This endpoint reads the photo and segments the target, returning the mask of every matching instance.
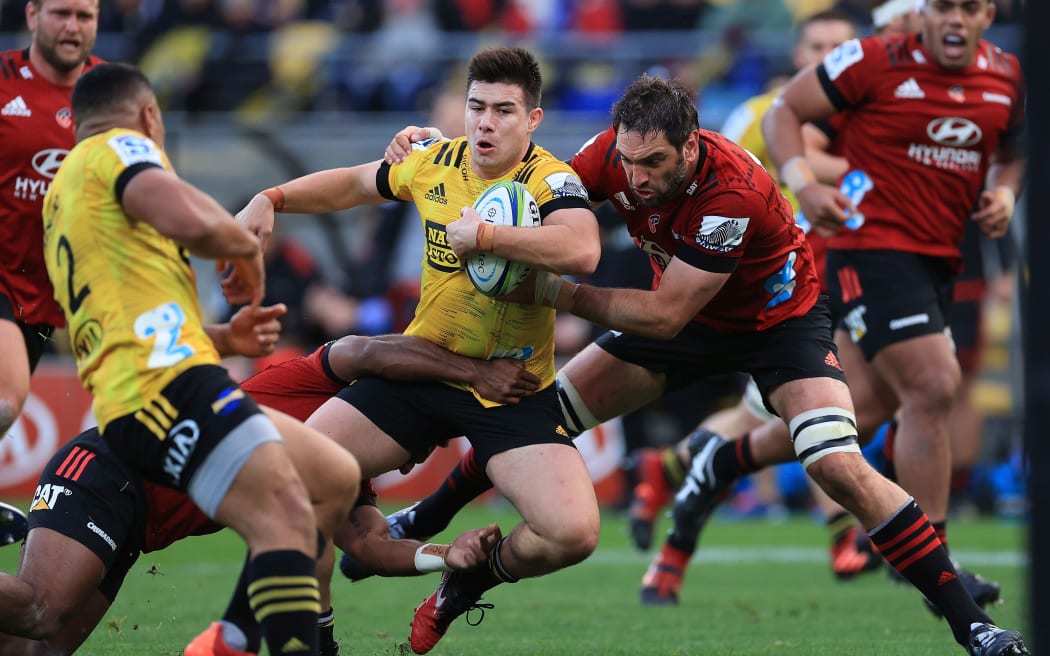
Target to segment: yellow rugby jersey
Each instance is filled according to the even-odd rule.
[[[787,198],[796,214],[799,208],[797,199],[787,186],[780,183],[776,167],[769,154],[761,128],[761,119],[781,90],[776,88],[768,92],[751,98],[734,109],[727,118],[721,130],[722,134],[756,156],[762,165],[778,183],[781,193]]]
[[[447,244],[445,226],[460,218],[461,208],[472,205],[479,195],[491,185],[504,180],[515,180],[525,185],[536,199],[542,218],[561,208],[589,208],[586,190],[571,168],[544,149],[532,143],[518,166],[500,179],[485,180],[473,173],[467,139],[462,137],[454,140],[427,140],[400,164],[381,166],[377,176],[379,192],[392,200],[413,200],[421,218],[426,243],[422,266],[421,295],[414,318],[404,333],[427,339],[456,353],[477,358],[515,357],[526,361],[526,369],[540,377],[543,388],[554,382],[554,310],[546,307],[496,301],[476,290],[463,270],[461,262]],[[483,399],[469,386],[457,385],[471,391],[487,407],[496,404]]]
[[[93,410],[101,430],[112,420],[140,409],[179,373],[193,366],[219,362],[218,354],[203,328],[194,275],[187,251],[146,223],[127,217],[119,199],[127,182],[144,168],[159,167],[172,170],[167,157],[152,141],[132,130],[115,129],[93,136],[76,145],[64,161],[45,198],[43,211],[45,260],[57,301],[66,317],[79,376],[84,387],[93,395]]]

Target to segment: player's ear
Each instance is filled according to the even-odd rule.
[[[532,132],[536,130],[542,121],[543,117],[543,108],[537,107],[530,111],[528,120],[529,132]]]
[[[699,154],[699,130],[693,130],[687,138],[682,148],[683,154],[683,158],[691,162],[697,161]]]

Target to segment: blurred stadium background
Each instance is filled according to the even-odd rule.
[[[627,83],[642,72],[681,76],[695,90],[703,128],[718,129],[739,102],[765,90],[769,78],[791,72],[790,50],[800,18],[834,6],[856,19],[861,34],[871,33],[870,12],[877,0],[102,0],[100,33],[94,53],[108,60],[140,64],[155,85],[166,112],[167,150],[180,174],[235,212],[259,189],[316,170],[379,158],[393,133],[407,124],[441,124],[443,100],[463,93],[463,64],[480,46],[521,44],[540,55],[546,79],[544,117],[536,142],[566,159],[588,138],[606,126],[610,107]],[[414,307],[422,240],[413,214],[397,207],[362,208],[349,216],[286,217],[269,255],[269,300],[288,302],[285,347],[277,357],[289,356],[346,333],[373,334],[401,329]],[[986,344],[974,400],[983,417],[979,464],[952,499],[957,519],[982,515],[972,547],[1017,555],[1024,537],[1012,526],[1009,539],[986,546],[979,539],[996,521],[1026,518],[1026,467],[1021,446],[1024,425],[1020,333],[1013,275],[988,295],[983,325]],[[0,498],[26,500],[42,466],[59,444],[93,422],[86,397],[76,380],[64,334],[33,379],[33,394],[11,436],[0,442]],[[580,443],[610,511],[622,508],[630,483],[633,448],[669,444],[732,392],[733,384],[689,390],[624,420],[601,426]],[[724,517],[744,516],[782,521],[786,513],[809,513],[809,503],[797,467],[782,467],[775,478],[773,492],[760,485],[745,486]],[[613,217],[607,221],[601,281],[647,285],[648,268]],[[392,476],[383,482],[383,500],[414,500],[430,488],[458,456],[441,452],[407,481]],[[1020,0],[998,0],[997,22],[984,37],[1011,52],[1021,53]],[[27,45],[23,0],[0,0],[0,51]],[[559,357],[567,358],[596,334],[597,328],[567,319],[559,326]],[[206,312],[218,320],[227,312],[208,264],[197,267]],[[993,572],[1013,581],[1013,600],[1023,593],[1015,587],[1026,578],[1023,564],[1012,560],[1005,571]],[[646,557],[630,560],[629,590],[634,589]],[[229,361],[231,368],[243,377],[261,364]],[[1023,222],[1015,221],[1014,243],[1023,244]],[[991,253],[990,277],[995,277],[995,253]],[[96,643],[99,653],[119,653]],[[932,644],[943,644],[938,627]]]

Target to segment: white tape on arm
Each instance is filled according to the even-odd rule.
[[[799,191],[808,185],[816,181],[816,177],[804,155],[798,155],[789,159],[781,168],[779,173],[780,179],[795,195],[798,195]]]
[[[1004,185],[996,187],[993,192],[1006,209],[1007,219],[1012,218],[1016,202],[1016,196],[1012,188]]]
[[[452,571],[445,561],[445,556],[450,549],[450,545],[443,545],[426,543],[420,546],[416,551],[414,557],[414,564],[417,571],[421,573],[440,572]]]

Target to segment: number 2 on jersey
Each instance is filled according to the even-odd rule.
[[[71,245],[66,236],[62,235],[59,239],[57,244],[58,258],[62,260],[62,254],[65,253],[66,262],[68,266],[67,285],[69,301],[69,314],[75,315],[86,298],[90,293],[90,286],[86,285],[78,291],[75,290],[74,279],[75,262]]]
[[[154,368],[171,366],[192,355],[194,351],[192,347],[178,343],[181,336],[182,327],[185,322],[185,313],[177,303],[167,302],[143,313],[135,320],[134,329],[136,336],[142,339],[155,339],[147,367]]]

